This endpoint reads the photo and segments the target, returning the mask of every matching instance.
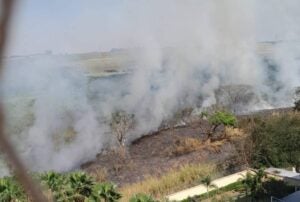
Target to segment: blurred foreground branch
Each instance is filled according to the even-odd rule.
[[[9,140],[5,134],[4,125],[4,113],[2,103],[0,103],[0,146],[1,150],[4,154],[9,164],[18,180],[24,188],[27,193],[32,201],[37,202],[42,202],[47,201],[43,195],[41,191],[28,174],[26,168],[17,154],[15,150]],[[14,4],[14,0],[2,0],[0,6],[1,10],[0,31],[0,71],[2,72],[3,67],[3,63],[4,51],[7,40],[7,34],[9,29],[9,25]]]

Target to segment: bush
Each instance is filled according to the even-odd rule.
[[[47,187],[53,191],[57,191],[61,189],[62,185],[65,184],[64,180],[65,182],[64,176],[58,173],[52,172],[54,171],[50,171],[46,173],[40,175],[40,178],[42,185],[46,185]]]
[[[210,124],[215,125],[221,125],[223,124],[225,126],[235,126],[237,122],[237,121],[236,117],[232,114],[228,112],[225,112],[219,111],[210,116],[208,120],[209,120]]]
[[[129,202],[159,202],[157,201],[155,199],[154,200],[152,196],[145,194],[140,193],[135,195],[131,198],[130,198]]]
[[[9,177],[5,177],[1,179],[0,180],[0,201],[6,202],[10,202],[16,200],[14,199],[18,199],[20,201],[25,201],[26,197],[23,190],[22,189],[19,185],[14,178]]]
[[[285,167],[292,166],[296,166],[299,171],[300,163],[300,113],[287,113],[289,114],[274,115],[264,120],[257,120],[252,131],[252,139],[254,146],[252,157],[252,162],[255,167],[265,166]]]
[[[207,140],[210,140],[218,127],[222,125],[225,126],[229,126],[233,127],[236,126],[237,122],[237,120],[235,116],[231,113],[224,111],[219,111],[214,113],[208,117],[208,122],[210,123],[211,127],[209,131],[207,133]],[[226,136],[226,133],[225,134]]]
[[[121,198],[121,194],[119,194],[116,190],[116,186],[110,183],[102,183],[104,184],[100,184],[96,185],[94,190],[93,191],[93,196],[97,196],[96,197],[100,196],[100,198],[104,199],[105,202],[114,202]]]
[[[51,191],[53,195],[54,199],[58,200],[67,201],[83,201],[86,199],[84,198],[89,198],[92,194],[93,187],[96,183],[94,182],[92,178],[85,173],[81,172],[75,172],[67,174],[61,174],[50,171],[41,175],[40,179],[42,184],[47,186]]]
[[[112,184],[106,183],[101,184],[96,182],[92,177],[83,172],[74,172],[67,174],[62,174],[51,171],[38,175],[37,177],[44,189],[45,193],[50,194],[52,198],[56,201],[67,202],[86,202],[84,201],[95,202],[101,201],[110,202],[114,202],[121,198],[121,195],[116,191],[116,187]],[[13,177],[6,177],[1,179],[0,180],[0,201],[6,202],[17,201],[28,201],[26,196],[24,192],[21,187],[16,182]]]

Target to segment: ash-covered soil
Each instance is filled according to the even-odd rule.
[[[234,163],[233,157],[236,152],[234,147],[229,140],[224,140],[209,142],[204,141],[205,137],[204,132],[209,127],[207,121],[202,120],[201,122],[197,121],[190,124],[188,126],[164,130],[158,132],[141,138],[135,141],[127,148],[127,152],[122,156],[120,151],[116,151],[104,152],[98,155],[96,160],[83,165],[82,168],[86,171],[94,174],[100,170],[106,169],[108,180],[113,182],[121,186],[125,184],[137,182],[142,180],[149,175],[154,176],[159,176],[167,172],[171,169],[176,169],[186,164],[197,164],[209,162],[214,162],[226,168],[230,167],[229,164]],[[219,128],[218,132],[220,136],[224,128]],[[189,140],[187,145],[185,144],[185,140]],[[239,169],[239,165],[234,168]],[[189,144],[193,145],[191,149]],[[214,135],[218,138],[218,134]]]

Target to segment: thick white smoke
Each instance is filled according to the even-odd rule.
[[[100,131],[106,127],[100,125],[97,120],[97,115],[89,103],[87,96],[87,86],[88,78],[84,75],[82,70],[75,67],[63,66],[68,65],[67,61],[61,60],[57,61],[48,56],[43,56],[32,59],[26,59],[12,66],[8,65],[6,73],[6,79],[13,79],[5,81],[7,98],[6,103],[8,114],[8,122],[11,124],[8,131],[27,163],[35,170],[53,169],[58,170],[65,170],[70,169],[82,162],[90,159],[94,157],[95,153],[99,152],[104,143],[103,132]],[[68,142],[65,138],[67,132],[73,139]],[[74,138],[71,136],[77,134]]]
[[[238,85],[251,86],[256,94],[258,101],[251,104],[245,111],[271,107],[291,105],[293,100],[288,97],[292,88],[300,86],[299,48],[294,38],[289,41],[287,37],[281,42],[272,45],[270,60],[276,65],[269,67],[264,59],[265,55],[260,53],[258,33],[263,29],[260,22],[263,18],[280,18],[283,14],[289,23],[281,32],[289,36],[298,33],[298,25],[290,20],[299,17],[295,12],[285,13],[277,7],[271,8],[267,7],[265,2],[261,7],[259,1],[250,1],[230,0],[226,1],[208,0],[193,0],[139,1],[133,0],[123,5],[119,15],[117,32],[112,35],[110,40],[118,40],[114,44],[131,48],[130,52],[135,62],[128,74],[122,76],[101,78],[92,80],[84,74],[84,67],[76,66],[73,61],[53,56],[41,56],[9,61],[4,76],[4,89],[8,118],[8,132],[16,144],[24,159],[33,170],[69,170],[84,162],[94,158],[101,149],[114,142],[113,137],[110,132],[108,120],[114,110],[124,110],[135,115],[136,127],[129,135],[131,140],[158,128],[163,120],[170,118],[177,110],[187,107],[205,107],[216,103],[215,91],[222,86]],[[292,3],[298,4],[294,1],[276,1],[276,5],[290,8]],[[270,9],[269,13],[261,12]],[[275,37],[270,37],[271,42]]]

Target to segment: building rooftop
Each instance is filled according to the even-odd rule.
[[[300,182],[300,173],[298,173],[296,172],[283,169],[275,168],[269,168],[264,171],[268,174],[269,174],[284,178],[290,178],[295,180],[299,180]]]

